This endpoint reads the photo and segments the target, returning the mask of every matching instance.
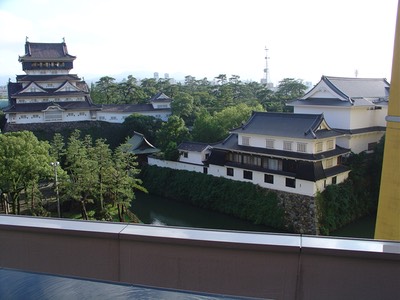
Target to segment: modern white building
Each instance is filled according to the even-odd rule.
[[[197,166],[193,171],[201,172],[218,177],[223,177],[239,181],[250,182],[269,189],[310,196],[315,196],[317,192],[324,190],[326,186],[343,182],[348,176],[350,169],[341,164],[342,156],[349,154],[350,150],[337,145],[336,140],[344,134],[331,129],[325,120],[323,114],[302,114],[254,112],[246,124],[231,131],[231,133],[223,142],[211,145],[200,143],[185,142],[179,146],[180,156],[179,161],[174,164],[155,159],[149,159],[149,164],[172,168],[183,169],[182,164]]]
[[[8,82],[8,92],[9,106],[3,109],[8,123],[15,124],[49,123],[54,122],[97,121],[104,121],[114,123],[122,123],[126,117],[134,113],[152,116],[166,121],[171,113],[171,98],[162,93],[157,94],[149,100],[147,104],[125,105],[97,105],[92,102],[89,91],[88,85],[75,74],[70,74],[76,57],[69,54],[65,42],[59,43],[33,43],[26,41],[24,55],[18,58],[26,75],[17,75],[16,82]]]
[[[338,137],[337,144],[342,147],[351,149],[352,152],[356,153],[372,150],[376,144],[384,134],[386,129],[386,123],[385,118],[387,114],[390,84],[383,78],[352,78],[323,76],[317,85],[299,99],[288,104],[294,107],[294,113],[302,113],[319,114],[323,113],[326,120],[331,127],[343,133],[343,137]]]

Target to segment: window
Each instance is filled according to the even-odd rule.
[[[264,174],[264,182],[266,183],[273,184],[274,182],[274,176],[270,174]]]
[[[207,167],[203,167],[203,172],[204,174],[208,174],[208,168]]]
[[[253,164],[256,166],[260,166],[262,165],[262,161],[261,158],[262,157],[256,156],[254,158]]]
[[[326,160],[326,168],[329,168],[333,166],[333,158],[330,158]]]
[[[286,178],[286,187],[296,188],[295,187],[295,179],[293,178]]]
[[[113,120],[117,120],[117,117],[115,116],[111,116],[111,118],[109,119]]]
[[[252,180],[253,178],[253,172],[245,170],[243,172],[243,178],[246,179]]]
[[[268,161],[268,169],[274,170],[278,170],[281,171],[282,169],[282,162],[281,160],[269,158]]]
[[[227,176],[234,176],[234,169],[232,168],[227,168]]]
[[[327,143],[327,149],[331,150],[334,149],[334,141],[332,140],[328,140]]]
[[[50,110],[45,112],[45,121],[62,121],[62,111],[56,110]]]
[[[241,163],[241,155],[236,153],[229,153],[229,155],[228,159],[233,162],[240,163]]]
[[[248,155],[244,155],[242,156],[243,158],[243,164],[252,164],[252,156]]]
[[[298,142],[297,145],[297,151],[300,152],[307,152],[307,143]]]
[[[188,158],[188,152],[182,152],[182,155],[184,158]]]
[[[323,146],[322,142],[317,142],[315,145],[315,151],[318,152],[322,152]]]
[[[273,149],[274,147],[274,143],[275,141],[271,139],[266,139],[266,148]]]
[[[283,150],[291,151],[292,149],[292,142],[288,141],[284,141],[283,144]]]
[[[248,137],[242,136],[242,145],[249,146],[250,144],[250,137]]]
[[[332,177],[332,184],[336,184],[337,182],[337,176],[333,176],[335,177]]]
[[[85,116],[85,113],[83,112],[79,112],[79,116]]]
[[[99,120],[105,120],[105,116],[99,116]]]

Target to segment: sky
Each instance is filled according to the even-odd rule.
[[[296,78],[316,84],[322,75],[344,77],[364,77],[385,78],[390,82],[397,7],[397,0],[203,0],[28,0],[0,0],[0,85],[5,85],[9,77],[14,82],[16,74],[24,74],[18,56],[23,55],[26,36],[30,42],[59,43],[65,38],[70,55],[77,56],[72,73],[88,80],[104,76],[125,77],[130,74],[137,78],[150,77],[157,71],[163,78],[165,73],[179,81],[189,74],[201,80],[205,77],[211,80],[220,74],[239,75],[241,80],[260,81],[264,76],[266,49],[268,48],[268,63],[270,79],[275,85],[284,78]]]

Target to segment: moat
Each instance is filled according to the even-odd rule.
[[[231,216],[195,207],[189,204],[173,201],[152,195],[140,193],[136,193],[136,198],[132,203],[132,210],[143,223],[164,226],[172,226],[229,230],[268,232],[277,232],[276,229],[261,225],[256,225],[249,222]],[[333,236],[352,237],[359,238],[373,238],[375,222],[375,216],[367,216],[355,222],[346,226],[331,234]]]

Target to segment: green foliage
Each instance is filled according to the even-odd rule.
[[[184,120],[179,117],[175,115],[172,115],[167,122],[163,123],[161,129],[157,133],[157,140],[156,144],[163,152],[170,151],[171,142],[178,145],[182,142],[190,139],[189,131],[185,124]]]
[[[134,131],[138,132],[144,135],[150,143],[155,144],[156,140],[156,132],[161,129],[163,122],[159,119],[152,116],[148,116],[137,114],[132,114],[124,120],[124,123],[122,124],[124,132],[125,132],[124,136],[132,136]]]
[[[51,159],[49,152],[49,143],[40,141],[34,136],[32,132],[24,131],[19,132],[13,132],[0,135],[0,190],[10,196],[7,198],[11,201],[14,214],[20,214],[20,195],[22,191],[40,180],[48,178],[52,173],[52,169],[50,165]]]
[[[154,194],[179,201],[187,202],[199,207],[217,211],[251,221],[257,224],[262,224],[282,230],[284,230],[284,213],[282,208],[278,204],[277,194],[249,183],[234,181],[220,177],[215,177],[204,174],[194,172],[174,170],[167,168],[161,168],[154,166],[148,166],[142,170],[141,177],[147,190]]]
[[[319,220],[321,234],[329,235],[329,233],[369,213],[373,213],[377,209],[383,154],[384,138],[378,144],[374,153],[370,154],[363,153],[357,154],[352,154],[348,160],[352,171],[346,181],[337,185],[330,185],[321,193],[317,195],[316,199],[320,215]]]
[[[204,110],[199,113],[194,123],[192,134],[193,140],[201,142],[208,142],[210,143],[219,141],[227,137],[231,129],[238,127],[249,119],[253,111],[263,111],[263,107],[259,104],[252,106],[242,103],[237,105],[228,107],[219,112],[218,112],[213,115]]]

